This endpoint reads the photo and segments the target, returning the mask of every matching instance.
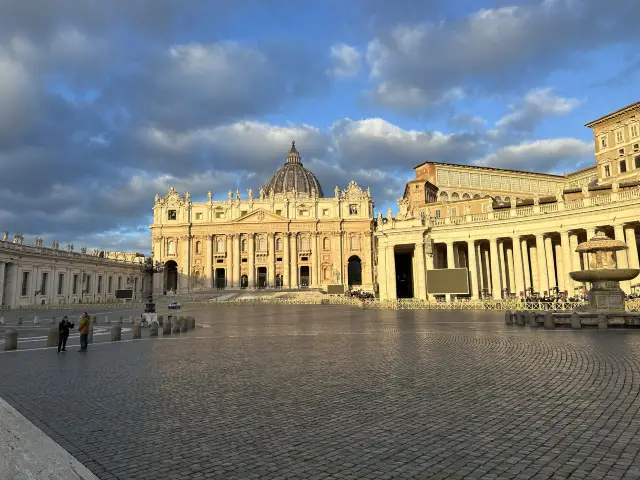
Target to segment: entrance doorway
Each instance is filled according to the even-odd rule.
[[[174,260],[170,260],[165,263],[164,273],[165,271],[165,280],[164,291],[165,293],[170,290],[176,293],[178,282],[178,271],[177,264]]]
[[[306,289],[309,285],[310,279],[310,267],[306,266],[301,266],[300,269],[300,286]]]
[[[414,294],[412,264],[413,256],[411,252],[396,252],[394,256],[395,258],[396,280],[396,292],[397,298],[413,298]]]
[[[258,280],[258,285],[257,283],[258,288],[265,288],[267,285],[267,268],[265,267],[259,267],[257,268]]]
[[[283,275],[281,274],[277,274],[275,278],[276,284],[276,288],[282,288],[283,286]]]
[[[226,270],[223,268],[216,268],[215,271],[215,288],[218,289],[224,289],[226,286]]]
[[[240,287],[244,289],[248,288],[248,277],[246,274],[241,276],[241,280]]]
[[[362,266],[360,258],[357,256],[351,256],[348,261],[348,283],[349,287],[362,285]]]

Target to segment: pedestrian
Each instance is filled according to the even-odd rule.
[[[66,343],[69,336],[69,332],[71,328],[74,328],[74,324],[70,323],[67,316],[64,316],[59,324],[59,334],[58,353],[66,351]]]
[[[79,352],[86,352],[87,350],[89,329],[90,323],[90,318],[87,312],[84,312],[80,320],[78,330],[80,334],[80,348]]]

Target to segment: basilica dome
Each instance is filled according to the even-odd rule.
[[[314,189],[316,195],[320,197],[324,197],[321,186],[314,174],[303,166],[299,152],[295,149],[295,142],[292,142],[292,146],[286,158],[285,165],[277,171],[276,171],[267,184],[265,189],[269,194],[272,189],[275,194],[288,192],[295,189],[299,193],[306,194],[312,196]]]

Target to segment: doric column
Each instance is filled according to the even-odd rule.
[[[560,292],[564,292],[567,288],[566,287],[565,270],[570,267],[567,263],[566,267],[563,260],[563,255],[561,246],[561,242],[559,243],[555,243],[553,247],[555,254],[554,256],[555,260],[555,265],[557,281],[557,285]]]
[[[639,260],[638,249],[635,233],[635,226],[625,226],[625,232],[626,242],[629,248],[628,253],[627,251],[629,268],[637,269],[640,268]],[[638,280],[637,278],[634,280]]]
[[[0,305],[2,305],[4,301],[5,279],[6,264],[4,262],[0,262]]]
[[[547,274],[547,264],[545,250],[545,240],[543,234],[536,234],[536,250],[537,256],[538,276],[539,284],[538,286],[540,295],[544,296],[546,291],[547,295],[549,291],[549,282]]]
[[[415,290],[415,297],[422,300],[426,300],[427,296],[426,289],[425,264],[424,241],[415,243],[415,258],[417,278],[417,284]]]
[[[503,239],[503,243],[505,246],[505,252],[507,267],[507,273],[509,281],[508,284],[509,292],[513,294],[518,295],[519,291],[517,289],[515,285],[514,258],[514,251],[513,244],[511,248],[506,248],[506,243]]]
[[[569,297],[575,295],[574,281],[568,276],[571,271],[579,270],[579,268],[572,264],[573,258],[570,238],[568,230],[561,232],[561,247],[563,268],[564,288],[568,293]]]
[[[290,246],[290,232],[285,232],[283,235],[283,288],[291,288],[290,277],[290,256],[289,252]]]
[[[471,299],[478,299],[479,284],[478,283],[478,268],[476,254],[476,248],[474,240],[471,239],[467,241],[468,249],[468,266],[470,273],[470,283],[469,287]]]
[[[214,282],[213,266],[212,261],[214,253],[214,239],[213,235],[208,235],[206,238],[205,247],[204,249],[206,256],[205,262],[206,276],[205,278],[209,288],[213,289],[215,287]]]
[[[225,260],[226,270],[226,277],[225,279],[226,283],[225,287],[230,287],[234,285],[233,267],[232,268],[235,255],[233,249],[233,243],[234,233],[226,236],[226,256]]]
[[[448,269],[456,268],[455,259],[455,246],[453,241],[446,243],[447,265]],[[445,295],[447,301],[450,301],[454,295],[450,294]]]
[[[272,289],[275,285],[275,268],[276,262],[275,239],[275,233],[269,233],[268,236],[268,284]]]
[[[248,288],[255,288],[255,233],[249,233],[248,236]]]
[[[499,260],[497,238],[490,238],[490,262],[491,266],[492,288],[492,295],[494,299],[501,299],[501,289]]]
[[[483,255],[484,259],[485,275],[485,284],[484,288],[489,292],[493,292],[493,283],[495,280],[492,274],[491,270],[490,249],[486,245],[482,250]]]
[[[556,281],[556,275],[554,261],[552,236],[546,236],[544,241],[545,249],[545,253],[548,284],[550,289],[557,286]]]
[[[521,240],[519,236],[514,236],[512,239],[512,248],[514,271],[514,283],[515,295],[519,297],[521,292],[524,292],[526,288],[525,283],[525,279],[523,263],[523,256]]]
[[[617,267],[623,269],[628,268],[628,257],[627,250],[620,250],[615,253],[616,257]],[[619,225],[614,225],[614,232],[615,240],[625,241],[624,228],[622,224],[617,224]],[[631,289],[631,281],[620,281],[620,288],[626,293],[630,293]]]
[[[385,251],[387,271],[386,281],[387,283],[387,291],[388,299],[393,300],[397,299],[396,279],[395,258],[394,246],[387,246]]]
[[[528,287],[533,289],[533,283],[531,269],[529,259],[529,245],[527,237],[523,237],[520,241],[522,259],[523,277],[523,283],[525,294],[526,296]]]
[[[506,257],[506,246],[504,240],[499,240],[498,243],[499,258],[500,266],[501,290],[501,294],[507,287],[507,280]]]
[[[484,288],[484,277],[483,258],[482,253],[481,242],[477,242],[474,248],[475,249],[476,257],[478,265],[478,289],[480,294],[482,294]]]
[[[299,283],[298,258],[298,233],[292,233],[290,246],[291,250],[290,274],[291,288],[298,288]]]
[[[577,233],[573,233],[569,235],[569,244],[571,259],[572,271],[582,270],[580,253],[576,252],[577,247],[579,242],[579,237]],[[585,285],[581,282],[577,282],[572,280],[572,284],[575,294],[575,290],[577,285]]]
[[[319,250],[317,242],[319,237],[317,232],[312,232],[310,240],[310,244],[312,263],[312,267],[311,278],[310,282],[312,287],[319,287]]]
[[[234,251],[233,260],[233,286],[236,287],[241,287],[241,235],[236,233],[233,237],[233,253]]]

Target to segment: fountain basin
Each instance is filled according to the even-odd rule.
[[[626,281],[634,279],[640,273],[640,269],[610,269],[603,268],[599,269],[586,270],[570,272],[569,275],[574,281],[595,283],[597,282]]]

